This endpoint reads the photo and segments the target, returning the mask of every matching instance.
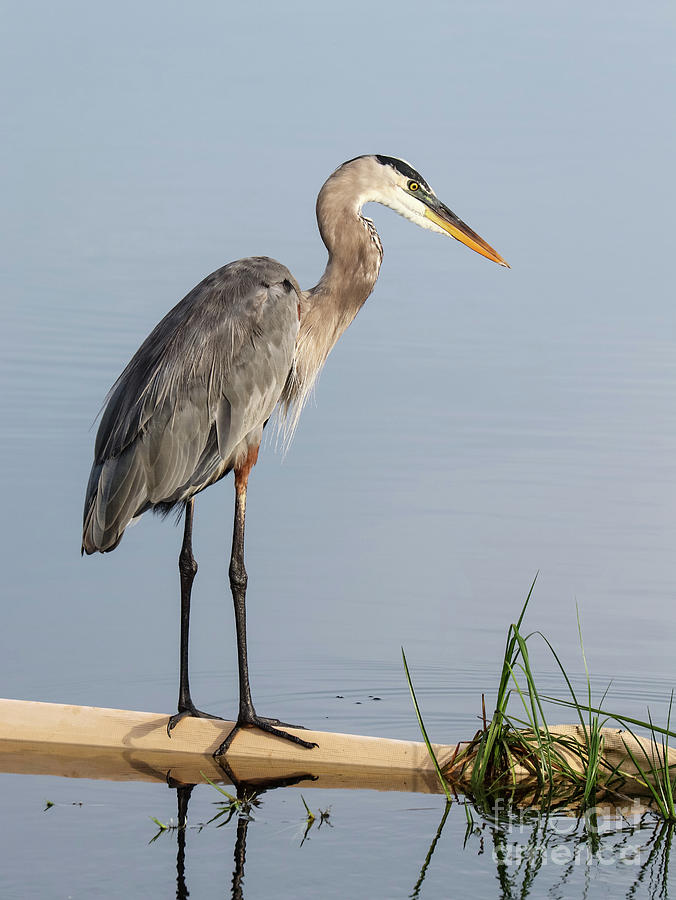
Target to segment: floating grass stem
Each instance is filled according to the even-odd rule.
[[[315,821],[316,817],[311,811],[302,794],[301,793],[300,797],[307,814],[307,820],[310,825]]]
[[[412,682],[404,650],[402,646],[402,656],[407,682],[411,695],[418,722],[424,741],[438,777],[439,781],[449,803],[451,802],[452,796],[445,778],[444,777],[428,736],[421,714]]]

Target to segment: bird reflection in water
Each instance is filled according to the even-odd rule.
[[[228,774],[236,793],[232,795],[212,782],[213,786],[223,794],[225,799],[217,813],[206,822],[195,826],[197,831],[221,819],[216,827],[227,825],[236,815],[237,821],[231,896],[232,900],[243,900],[244,867],[246,856],[246,846],[248,825],[253,821],[252,811],[260,805],[260,795],[276,788],[294,786],[304,782],[316,780],[316,776],[305,774],[282,779],[247,781],[238,781],[229,769]],[[178,782],[168,773],[167,778],[167,785],[177,791],[177,825],[172,827],[163,826],[150,842],[155,840],[163,833],[175,832],[177,841],[176,872],[176,900],[186,900],[190,894],[186,881],[186,838],[188,827],[188,811],[189,803],[195,784],[186,784]],[[226,766],[223,760],[220,765]]]

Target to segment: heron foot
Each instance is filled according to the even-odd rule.
[[[167,735],[171,738],[171,732],[183,718],[190,717],[222,720],[222,717],[204,712],[198,709],[192,704],[180,706],[178,712],[169,718],[167,725]]]
[[[299,745],[308,749],[319,747],[317,743],[304,740],[274,726],[281,725],[288,727],[303,727],[290,725],[279,720],[261,717],[252,712],[244,717],[240,716],[231,731],[212,756],[217,759],[226,754],[236,734],[244,727],[255,727],[267,733]]]
[[[276,718],[258,717],[259,721],[272,726],[279,726],[297,729],[301,730],[305,730],[305,726],[284,722]]]

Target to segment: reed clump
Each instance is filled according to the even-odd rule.
[[[498,794],[511,793],[538,799],[538,805],[548,807],[576,803],[583,809],[594,807],[601,791],[604,798],[642,794],[651,797],[653,808],[668,822],[676,821],[676,756],[669,746],[669,738],[676,736],[671,730],[671,703],[666,727],[655,726],[649,711],[647,722],[603,709],[608,688],[597,705],[593,702],[592,683],[583,643],[579,612],[577,616],[578,633],[586,680],[586,696],[580,697],[551,642],[539,631],[524,633],[523,624],[538,576],[532,584],[517,620],[509,626],[493,714],[488,721],[482,696],[482,726],[470,741],[460,743],[455,754],[442,771],[435,756],[420,713],[405,657],[404,666],[420,727],[446,797],[450,800],[452,786],[457,787],[481,805]],[[543,640],[551,653],[566,686],[568,697],[556,698],[539,692],[529,653],[529,643],[537,638]],[[563,707],[573,712],[577,721],[574,726],[551,726],[545,714],[545,705]],[[647,729],[649,738],[641,738],[634,733],[632,726]],[[608,728],[608,722],[620,727]]]

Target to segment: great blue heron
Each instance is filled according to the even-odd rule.
[[[193,496],[234,469],[235,509],[229,579],[234,602],[239,672],[239,710],[236,726],[216,754],[225,753],[238,727],[253,726],[308,747],[315,746],[275,726],[286,724],[255,714],[248,676],[245,612],[244,530],[247,482],[257,459],[263,429],[278,403],[286,420],[287,437],[292,434],[305,401],[331,349],[370,295],[379,273],[383,250],[373,222],[362,215],[362,206],[371,200],[389,207],[424,228],[453,237],[489,259],[506,266],[501,256],[439,200],[424,178],[406,162],[389,156],[366,155],[345,162],[328,178],[317,198],[317,217],[320,233],[330,255],[325,271],[316,287],[304,292],[286,267],[267,257],[245,258],[222,267],[204,279],[162,319],[137,351],[111,390],[99,427],[85,501],[82,552],[89,554],[114,550],[131,521],[149,509],[165,513],[181,503],[185,509],[184,536],[179,558],[181,597],[179,709],[166,726],[169,733],[184,716],[206,716],[194,706],[189,689],[188,644],[191,588],[198,567],[192,552]]]

